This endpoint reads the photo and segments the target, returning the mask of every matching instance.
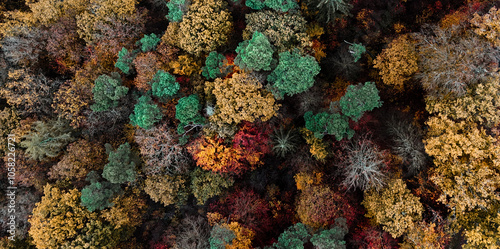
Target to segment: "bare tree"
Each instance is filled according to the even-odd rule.
[[[207,220],[201,216],[189,216],[184,218],[181,223],[178,227],[178,231],[176,235],[176,245],[173,247],[176,249],[208,249],[209,245],[210,229]]]
[[[145,162],[144,170],[147,175],[160,174],[165,173],[170,174],[183,173],[187,171],[190,164],[190,158],[183,149],[181,145],[178,144],[177,140],[177,136],[175,132],[169,128],[165,123],[161,125],[147,130],[141,128],[137,128],[135,136],[135,140],[139,146],[139,148]]]
[[[385,183],[386,177],[382,170],[386,166],[382,158],[382,153],[375,144],[366,138],[362,138],[351,141],[345,148],[347,155],[343,162],[343,168],[344,178],[343,185],[350,189],[354,189],[359,188],[364,191],[373,187],[378,188],[382,187]]]

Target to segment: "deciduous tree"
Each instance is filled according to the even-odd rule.
[[[144,129],[149,129],[153,127],[155,123],[162,119],[163,115],[159,107],[155,104],[154,104],[149,95],[145,95],[140,97],[137,103],[134,108],[134,112],[129,116],[131,124],[136,125]]]
[[[136,177],[135,164],[131,158],[131,152],[129,143],[125,143],[120,145],[116,151],[109,151],[108,158],[108,163],[104,166],[102,176],[110,182],[119,184],[127,182],[131,182],[135,181]],[[107,149],[111,149],[109,144],[107,144]]]
[[[179,91],[180,87],[179,83],[177,82],[175,77],[169,73],[159,69],[151,81],[152,95],[158,98],[163,101],[166,101],[170,97],[174,96]]]
[[[207,53],[215,50],[220,46],[226,43],[229,37],[230,32],[232,28],[231,15],[227,8],[226,2],[219,0],[198,0],[189,5],[189,11],[184,15],[179,27],[179,47],[194,55],[200,55],[200,53]]]
[[[224,79],[216,79],[214,88],[212,91],[216,98],[216,111],[214,115],[210,116],[210,121],[213,122],[221,121],[228,124],[238,124],[243,121],[253,122],[257,119],[260,119],[265,122],[275,115],[279,107],[271,93],[268,92],[262,89],[262,86],[258,80],[246,74],[233,74],[232,78]]]
[[[339,103],[342,113],[350,118],[355,121],[358,121],[366,111],[372,111],[374,108],[378,108],[382,106],[382,102],[381,100],[374,82],[365,82],[365,84],[349,85],[345,94],[340,100]]]
[[[230,187],[234,184],[234,180],[230,175],[224,174],[204,170],[197,168],[191,172],[191,190],[193,194],[197,200],[199,205],[203,205],[209,198],[217,196],[223,193],[224,190]]]
[[[378,69],[384,83],[397,89],[400,90],[404,88],[404,83],[409,80],[418,69],[417,61],[418,57],[414,43],[409,39],[408,35],[401,35],[393,40],[376,58],[374,61],[374,68]]]
[[[285,95],[292,96],[298,93],[302,93],[312,87],[315,81],[314,77],[321,71],[318,63],[314,57],[308,55],[302,56],[295,50],[292,52],[283,52],[279,54],[279,61],[278,65],[267,78],[269,82],[273,83],[273,87],[277,89],[276,95],[282,97]]]
[[[373,189],[369,191],[365,192],[365,196],[362,204],[364,205],[368,212],[366,216],[374,219],[375,222],[382,225],[384,230],[390,233],[395,238],[401,236],[414,226],[416,222],[420,221],[422,217],[423,207],[418,198],[412,194],[401,179],[394,179],[389,181],[386,187],[379,192]]]
[[[187,184],[186,180],[183,176],[179,175],[153,175],[146,178],[144,190],[155,202],[161,202],[165,206],[175,204],[178,206],[184,205],[186,203],[188,196],[186,184]]]
[[[95,102],[90,108],[96,112],[105,111],[111,108],[117,107],[120,99],[126,95],[129,89],[123,85],[120,76],[116,73],[112,73],[111,76],[105,75],[101,75],[95,80],[95,84],[92,90],[94,101]]]

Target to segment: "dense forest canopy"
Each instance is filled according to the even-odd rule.
[[[0,249],[59,248],[207,249],[462,248],[500,248],[500,8],[496,0],[38,0],[3,0],[0,7]]]

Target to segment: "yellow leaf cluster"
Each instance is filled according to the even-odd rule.
[[[232,28],[231,15],[227,8],[227,3],[222,0],[197,0],[190,5],[189,10],[183,18],[180,24],[178,33],[179,37],[179,47],[192,54],[199,55],[203,52],[205,53],[216,50],[216,48],[226,43]]]
[[[323,141],[323,140],[318,138],[314,136],[313,132],[312,132],[305,128],[303,128],[299,131],[301,131],[303,137],[306,141],[307,144],[310,145],[310,152],[313,157],[317,160],[322,162],[326,160],[326,159],[329,154],[327,150],[327,146]]]
[[[380,74],[384,83],[399,89],[403,89],[405,81],[409,80],[414,73],[418,70],[417,61],[417,54],[414,45],[407,35],[401,35],[392,41],[388,46],[388,47],[381,52],[374,61],[374,67],[380,70]]]
[[[56,21],[61,17],[65,15],[73,16],[82,12],[89,7],[90,2],[87,0],[41,0],[36,2],[28,4],[32,13],[31,19],[30,21],[35,24],[47,25]]]
[[[72,81],[66,83],[61,86],[55,94],[52,106],[55,110],[59,117],[69,120],[72,127],[76,128],[82,125],[86,118],[83,114],[83,111],[88,108],[92,100],[92,87],[90,84],[86,85],[80,84]]]
[[[415,222],[422,220],[423,205],[420,202],[418,197],[414,196],[406,186],[402,179],[393,179],[379,192],[374,189],[365,192],[365,197],[362,203],[364,205],[368,212],[366,216],[375,220],[375,222],[382,225],[384,230],[390,233],[395,238],[399,237],[415,226]]]
[[[80,193],[76,188],[68,192],[64,192],[59,189],[48,184],[44,189],[44,195],[39,203],[38,201],[33,210],[33,214],[29,219],[31,226],[29,233],[38,249],[44,249],[61,248],[64,244],[72,241],[79,235],[81,231],[85,229],[90,221],[98,219],[97,213],[91,213],[84,207],[80,205]]]
[[[466,95],[461,97],[441,99],[430,98],[426,100],[426,108],[428,112],[432,114],[436,113],[440,113],[454,120],[464,120],[468,122],[475,122],[488,127],[493,127],[500,123],[500,75],[495,73],[495,76],[487,79],[486,81],[468,89]]]
[[[173,69],[174,74],[190,76],[194,73],[200,73],[201,71],[201,64],[200,62],[195,60],[192,56],[188,55],[180,55],[176,61],[172,61],[169,65],[169,67]]]
[[[231,244],[230,245],[226,245],[226,249],[249,249],[253,248],[252,245],[252,240],[253,240],[255,236],[255,232],[250,229],[244,227],[240,224],[237,222],[232,222],[228,224],[223,224],[222,226],[234,232],[236,237],[233,239]]]
[[[297,173],[294,177],[296,184],[297,189],[300,190],[304,190],[314,185],[320,185],[322,182],[323,173],[315,171],[310,173],[308,172],[303,172]]]
[[[110,208],[105,210],[101,213],[101,217],[109,222],[114,225],[115,229],[118,229],[122,227],[136,227],[142,223],[142,216],[146,210],[146,201],[138,195],[140,190],[134,189],[132,195],[124,195],[116,197],[113,201],[114,205]]]
[[[445,231],[443,225],[436,226],[436,223],[428,223],[424,221],[420,221],[414,226],[409,229],[405,238],[405,242],[401,246],[402,249],[418,249],[441,248],[445,248],[447,244],[450,239],[450,235]]]
[[[187,198],[187,194],[184,192],[185,188],[186,180],[182,176],[160,175],[153,175],[155,176],[150,176],[145,180],[145,184],[144,191],[156,202],[161,202],[165,206],[182,203]]]
[[[488,40],[495,44],[498,48],[500,45],[500,9],[497,9],[495,6],[490,9],[488,13],[482,16],[481,16],[474,12],[474,17],[471,21],[471,24],[475,26],[474,32],[479,35],[485,36]]]
[[[263,89],[261,83],[256,79],[246,74],[236,74],[229,78],[223,80],[219,78],[215,80],[212,92],[216,98],[216,113],[210,117],[210,121],[215,123],[220,121],[221,122],[229,124],[238,124],[242,121],[254,122],[256,119],[260,119],[265,122],[275,115],[279,107],[271,93]]]

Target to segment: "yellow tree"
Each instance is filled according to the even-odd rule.
[[[499,47],[500,45],[500,9],[497,9],[494,5],[489,11],[489,12],[482,16],[474,12],[474,18],[470,21],[473,26],[475,26],[474,32],[479,35],[484,36],[496,46]]]
[[[223,80],[219,78],[215,80],[214,87],[212,91],[216,98],[216,113],[210,117],[210,122],[221,122],[229,124],[238,124],[242,121],[254,122],[255,120],[260,118],[262,121],[266,121],[275,115],[279,107],[271,93],[263,89],[261,83],[256,79],[246,74],[233,74],[232,78],[225,79]]]
[[[194,55],[200,55],[200,53],[207,53],[215,50],[220,46],[226,43],[232,28],[231,15],[227,8],[227,2],[220,0],[197,0],[190,5],[189,10],[183,17],[178,30],[179,40],[179,47]]]
[[[403,89],[405,81],[409,80],[414,73],[418,70],[417,61],[418,56],[414,45],[407,35],[401,35],[395,39],[378,55],[374,61],[374,67],[380,70],[380,74],[384,83],[395,88],[400,90]]]
[[[414,226],[416,222],[422,219],[423,206],[420,202],[418,197],[414,196],[406,186],[402,179],[394,179],[389,181],[386,187],[379,192],[374,189],[365,192],[365,196],[362,203],[367,210],[366,216],[374,219],[375,222],[382,225],[384,230],[390,233],[395,238],[401,236]]]
[[[80,191],[73,189],[66,192],[48,184],[44,189],[44,195],[33,210],[33,214],[29,220],[31,226],[29,233],[38,249],[65,248],[77,248],[85,246],[92,248],[113,248],[118,242],[118,230],[114,230],[110,224],[100,219],[96,213],[91,213],[84,207],[80,205]]]

